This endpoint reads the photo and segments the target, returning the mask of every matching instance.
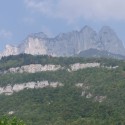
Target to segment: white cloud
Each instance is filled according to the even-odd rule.
[[[103,20],[103,21],[112,19],[117,20],[125,20],[125,9],[124,4],[125,6],[125,0],[25,0],[25,2],[28,8],[32,9],[31,10],[39,12],[47,16],[55,18],[60,18],[68,20],[68,21],[77,20],[82,19],[80,18],[91,20]]]
[[[54,6],[55,8],[55,6],[54,2],[53,4],[54,0],[25,0],[25,4],[26,4],[28,8],[32,9],[32,11],[36,11],[40,12],[44,14],[51,15],[49,14],[54,12],[52,12],[53,8]]]
[[[4,30],[3,28],[1,31],[0,29],[0,39],[9,39],[13,36],[12,32]]]

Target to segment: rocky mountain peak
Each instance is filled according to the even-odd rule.
[[[44,39],[48,38],[48,36],[42,32],[38,32],[40,33],[34,33],[29,35],[27,38],[33,38]]]
[[[35,55],[43,55],[47,54],[46,51],[45,41],[43,37],[43,40],[41,36],[38,36],[41,34],[37,34],[34,36],[35,35],[32,36],[27,38],[23,43],[18,46],[20,53],[23,53]]]
[[[103,48],[102,49],[112,53],[117,54],[125,55],[125,49],[122,42],[118,37],[116,33],[115,34],[114,30],[107,26],[106,26],[102,27],[102,28],[99,33],[99,41],[103,46]]]
[[[90,26],[86,25],[79,31],[82,32],[89,32],[94,31]]]
[[[112,35],[117,36],[113,29],[112,29],[108,26],[103,26],[99,32],[99,34],[102,34],[106,36],[107,35]]]
[[[9,45],[7,45],[4,51],[5,52],[0,53],[1,56],[16,55],[14,54],[25,53],[35,55],[46,55],[44,54],[55,56],[72,56],[84,51],[91,49],[96,49],[102,51],[106,51],[114,54],[118,54],[125,55],[125,49],[122,42],[118,37],[114,31],[110,27],[106,26],[102,27],[98,34],[96,31],[95,31],[90,27],[86,25],[87,26],[83,27],[80,31],[73,31],[66,33],[62,33],[58,35],[54,38],[48,38],[47,35],[42,32],[38,33],[30,34],[18,47],[14,47]]]
[[[55,37],[55,38],[60,39],[64,38],[66,34],[64,33],[60,33],[60,34]]]
[[[7,44],[5,47],[5,50],[1,53],[0,54],[0,58],[4,56],[15,55],[19,54],[18,49],[17,47],[10,45]]]

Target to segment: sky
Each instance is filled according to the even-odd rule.
[[[98,32],[101,28],[103,26],[110,26],[116,32],[119,37],[123,42],[125,45],[125,0],[0,0],[0,52],[4,49],[6,44],[9,44],[17,46],[18,45],[30,34],[32,33],[43,32],[49,36],[49,37],[53,37],[61,33],[65,32],[69,32],[73,30],[79,30],[85,26],[86,25],[88,25]]]

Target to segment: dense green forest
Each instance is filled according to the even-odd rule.
[[[3,57],[0,61],[0,70],[3,71],[9,68],[14,67],[31,64],[59,64],[63,66],[68,66],[78,62],[82,63],[93,62],[98,62],[105,66],[119,66],[115,69],[108,69],[103,67],[97,68],[91,68],[81,69],[77,71],[72,72],[68,72],[67,70],[50,71],[34,73],[19,73],[13,74],[15,73],[0,74],[0,85],[1,87],[5,86],[9,84],[13,85],[16,83],[22,83],[32,81],[42,81],[47,80],[51,82],[57,81],[63,83],[65,86],[55,88],[47,87],[40,89],[26,89],[22,91],[13,93],[13,94],[8,96],[0,93],[0,117],[6,115],[11,118],[16,117],[23,120],[27,125],[125,125],[125,105],[124,107],[125,101],[125,60],[120,60],[101,58],[96,58],[86,59],[78,57],[60,57],[40,56],[36,56],[21,54],[22,55],[15,56]],[[80,87],[75,86],[78,83],[83,83],[84,86]],[[99,101],[99,97],[106,97],[101,101]],[[7,113],[11,111],[15,112],[12,115]],[[91,95],[90,98],[86,96]],[[81,94],[84,93],[84,95]]]

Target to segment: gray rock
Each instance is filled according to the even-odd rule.
[[[35,55],[43,55],[62,56],[72,56],[77,54],[83,51],[90,49],[95,49],[103,51],[106,51],[114,54],[118,54],[125,55],[125,49],[122,42],[111,28],[107,26],[105,26],[100,30],[98,34],[93,29],[88,26],[86,26],[79,31],[74,31],[66,33],[62,33],[57,36],[53,38],[49,38],[43,33],[37,33],[29,35],[18,47],[7,45],[5,49],[1,54],[0,52],[0,57],[5,56],[12,55],[16,55],[22,53],[30,54]]]
[[[105,26],[100,30],[99,35],[99,42],[100,44],[99,49],[101,45],[101,49],[112,53],[117,54],[125,55],[125,49],[122,42],[118,37],[114,31],[109,27],[107,26]]]

